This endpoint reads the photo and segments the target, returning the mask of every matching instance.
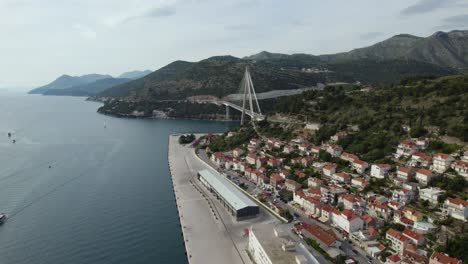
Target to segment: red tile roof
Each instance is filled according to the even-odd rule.
[[[392,262],[399,262],[401,260],[399,256],[395,254],[396,255],[392,255],[386,258]]]
[[[441,252],[434,251],[430,258],[431,259],[435,260],[441,263],[448,264],[456,264],[461,262],[461,260],[459,260],[456,258],[451,257],[446,254],[445,254]]]
[[[407,237],[411,238],[415,240],[419,240],[418,241],[423,238],[423,235],[420,234],[414,231],[407,228],[405,228],[403,232],[403,236],[404,235]]]
[[[303,229],[310,233],[313,236],[322,243],[328,246],[332,245],[337,239],[335,234],[334,234],[333,230],[330,229],[326,230],[319,226],[320,225],[302,223],[301,225]]]
[[[449,198],[451,197],[447,198],[447,199],[449,202],[458,206],[461,205],[465,207],[468,206],[468,201],[463,200],[459,198]]]

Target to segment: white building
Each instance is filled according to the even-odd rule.
[[[436,187],[435,188],[429,187],[431,188],[420,189],[419,194],[420,199],[429,201],[429,202],[433,204],[437,204],[438,202],[439,197],[440,197],[446,192]]]
[[[352,168],[356,170],[359,173],[364,173],[364,172],[369,166],[367,162],[360,160],[353,160],[351,163]]]
[[[351,210],[346,209],[342,211],[337,211],[333,212],[333,216],[332,218],[333,224],[343,230],[349,234],[360,230],[363,229],[364,223],[364,221],[358,216],[351,211]]]
[[[373,164],[371,167],[371,176],[374,177],[381,179],[385,178],[385,176],[387,176],[391,168],[391,165],[387,164]]]
[[[457,160],[452,164],[452,168],[460,175],[466,178],[468,178],[468,161]]]
[[[433,158],[433,170],[438,172],[441,173],[445,172],[446,170],[450,168],[450,166],[454,160],[455,159],[451,156],[444,153],[436,153]]]
[[[253,225],[249,230],[248,251],[254,262],[258,264],[303,264],[308,263],[304,256],[296,252],[296,244],[285,235],[285,232],[270,224]]]
[[[433,176],[433,172],[427,169],[421,168],[416,171],[416,179],[421,185],[426,186],[427,186],[430,181],[434,175]]]
[[[465,221],[468,219],[468,202],[464,200],[457,198],[447,198],[444,203],[444,212],[448,215],[452,216],[452,217],[460,220]]]

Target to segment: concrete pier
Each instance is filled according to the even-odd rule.
[[[188,260],[190,264],[207,263],[251,263],[246,250],[248,239],[244,234],[244,230],[254,224],[262,222],[273,222],[278,221],[262,209],[260,215],[256,218],[238,222],[232,217],[214,196],[205,189],[197,179],[196,175],[199,170],[206,169],[212,169],[196,157],[193,148],[178,144],[178,136],[172,134],[169,138],[169,146],[168,157],[175,196]]]

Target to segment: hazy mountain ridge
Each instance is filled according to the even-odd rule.
[[[110,75],[94,74],[90,74],[79,76],[62,75],[60,77],[48,84],[34,89],[29,92],[31,94],[56,95],[88,96],[96,94],[116,85],[117,85],[136,79],[143,77],[151,72],[149,69],[144,71],[132,71],[123,73],[115,78]]]

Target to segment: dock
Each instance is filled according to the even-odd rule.
[[[188,262],[191,264],[224,263],[245,264],[250,264],[251,261],[247,253],[247,248],[248,238],[245,234],[245,230],[254,224],[265,222],[278,221],[262,209],[258,217],[242,221],[236,221],[213,195],[206,190],[202,185],[197,178],[197,172],[204,169],[212,170],[212,168],[197,158],[193,148],[188,146],[178,144],[178,136],[172,134],[169,138],[168,157],[170,172],[172,179],[173,186]]]

